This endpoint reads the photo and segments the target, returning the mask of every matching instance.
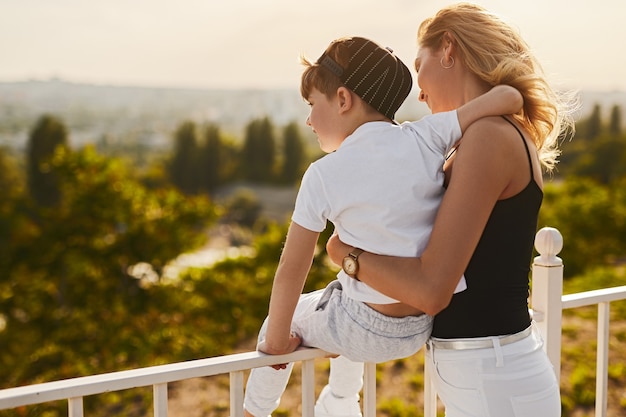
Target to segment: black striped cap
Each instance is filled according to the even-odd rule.
[[[346,69],[325,53],[316,62],[327,69],[339,78],[345,86],[378,111],[393,121],[396,112],[409,94],[412,87],[412,79],[410,70],[399,58],[394,55],[391,49],[382,47],[370,40],[359,37],[354,37],[343,40],[343,47],[347,48],[349,59]]]

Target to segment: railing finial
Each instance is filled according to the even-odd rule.
[[[534,263],[541,266],[560,266],[563,264],[561,259],[557,255],[563,249],[563,238],[560,232],[556,228],[550,227],[544,227],[538,231],[535,238],[535,246],[540,256],[535,257]]]

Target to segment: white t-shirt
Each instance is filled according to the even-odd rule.
[[[461,136],[461,130],[455,110],[427,116],[415,122],[406,122],[398,125],[387,122],[368,122],[357,128],[335,152],[326,155],[310,165],[304,175],[296,200],[292,221],[309,230],[319,232],[324,230],[328,220],[334,224],[340,238],[344,243],[378,254],[412,257],[421,255],[430,237],[432,226],[444,192],[444,179],[443,166],[446,155]],[[358,301],[382,304],[398,302],[340,271],[337,276],[343,287],[344,294]],[[465,281],[463,276],[456,291],[465,290]]]

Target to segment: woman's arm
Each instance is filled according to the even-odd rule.
[[[265,340],[259,345],[258,349],[269,354],[282,354],[294,351],[299,346],[299,338],[290,334],[293,315],[313,260],[315,247],[319,234],[302,227],[295,223],[291,223],[285,244],[274,279],[270,301],[267,330]]]
[[[489,216],[496,202],[509,185],[515,165],[510,162],[515,139],[501,118],[487,118],[480,120],[468,127],[454,161],[454,171],[436,218],[429,243],[420,258],[401,258],[362,253],[359,258],[359,279],[379,291],[400,301],[433,315],[440,311],[448,305],[458,282],[465,270],[481,236]],[[339,264],[352,247],[342,244],[335,236],[327,245],[328,253],[334,262]]]

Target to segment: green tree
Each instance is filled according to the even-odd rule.
[[[229,138],[222,133],[218,125],[211,123],[204,128],[204,139],[199,151],[198,165],[197,170],[200,188],[205,191],[212,196],[218,188],[236,179],[237,178],[239,165],[239,148],[231,138]]]
[[[24,193],[24,179],[15,156],[7,148],[0,147],[0,191],[2,189],[3,197],[0,201],[0,211],[6,210],[6,209],[13,200]]]
[[[276,156],[276,143],[273,124],[269,118],[265,118],[252,120],[246,127],[246,131],[242,153],[242,166],[246,180],[256,183],[265,183],[273,181]]]
[[[193,269],[183,274],[177,285],[189,287],[189,299],[198,305],[210,305],[212,314],[210,322],[207,326],[222,337],[229,340],[233,347],[235,342],[255,337],[267,313],[273,280],[282,250],[289,223],[282,224],[270,223],[265,232],[256,236],[253,243],[254,255],[225,260],[208,269],[201,270]],[[329,268],[326,257],[325,244],[333,229],[330,223],[318,241],[316,253],[303,292],[308,292],[325,287],[338,270]]]
[[[199,151],[199,159],[198,174],[201,188],[211,195],[222,182],[222,176],[221,174],[222,168],[221,164],[224,159],[222,143],[219,127],[214,124],[209,124],[204,130],[204,142]]]
[[[602,130],[601,112],[601,108],[599,104],[595,104],[593,110],[587,121],[585,136],[586,139],[590,140],[594,139],[599,136]]]
[[[293,184],[299,181],[303,173],[303,168],[306,158],[304,142],[298,124],[295,122],[291,122],[283,129],[283,138],[284,146],[281,181],[288,184]]]
[[[565,176],[587,177],[600,183],[606,185],[626,175],[626,140],[622,137],[605,134],[596,137],[593,141],[576,141],[563,147],[563,155],[562,162],[559,166],[559,171]]]
[[[28,188],[31,196],[40,206],[52,206],[57,204],[60,198],[56,174],[52,168],[50,161],[57,147],[67,147],[67,131],[63,123],[58,119],[50,115],[44,115],[37,122],[30,134],[27,146],[27,162]]]
[[[174,152],[173,157],[169,165],[170,179],[175,186],[184,193],[188,195],[196,194],[199,190],[197,166],[199,145],[198,147],[197,131],[195,123],[190,121],[185,121],[179,125],[174,135]]]
[[[252,229],[260,218],[262,210],[262,206],[257,197],[251,190],[244,190],[237,192],[226,201],[225,206],[225,210],[226,212],[222,219],[223,223],[235,224],[243,226],[247,228]]]
[[[621,117],[622,117],[621,107],[618,105],[614,105],[611,110],[609,126],[609,134],[612,136],[617,137],[621,136],[622,121]]]
[[[237,138],[227,136],[222,134],[221,139],[220,176],[222,185],[241,179],[242,175],[241,163],[241,145],[237,139]]]
[[[626,234],[626,177],[606,185],[588,178],[571,177],[558,184],[546,184],[544,191],[544,201],[540,212],[539,227],[549,226],[558,228],[564,239],[564,248],[559,256],[566,261],[565,276],[570,277],[579,274],[590,268],[605,265],[626,254],[626,242],[623,238]]]
[[[182,253],[198,247],[205,242],[205,229],[216,217],[215,209],[205,197],[186,197],[173,189],[148,190],[139,183],[121,160],[107,159],[87,148],[78,152],[58,151],[51,163],[57,173],[63,197],[56,209],[43,211],[36,229],[13,243],[22,257],[0,276],[0,308],[7,326],[0,333],[0,380],[5,387],[154,364],[174,356],[183,357],[191,354],[189,339],[176,338],[175,323],[167,316],[181,306],[168,303],[167,291],[155,290],[167,263]],[[137,265],[144,265],[145,274],[137,273]],[[176,297],[176,303],[185,303],[182,297]],[[172,331],[163,331],[164,326]]]
[[[22,240],[26,239],[32,229],[31,225],[32,221],[28,218],[27,213],[31,211],[25,193],[25,179],[16,159],[8,149],[0,148],[0,190],[2,190],[3,195],[0,201],[0,271],[8,271],[18,254],[16,250]],[[2,274],[0,274],[0,283],[2,280]]]

